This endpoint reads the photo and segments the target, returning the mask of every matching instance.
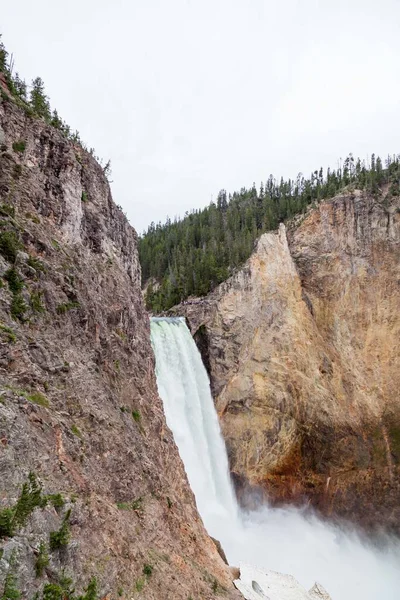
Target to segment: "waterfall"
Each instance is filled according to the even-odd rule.
[[[159,392],[163,401],[167,424],[172,431],[187,473],[191,487],[195,495],[198,508],[207,529],[216,538],[237,514],[237,506],[230,479],[224,442],[220,432],[218,419],[210,392],[208,378],[199,353],[183,318],[167,319],[152,318],[151,337],[156,359],[156,373]]]
[[[267,504],[256,510],[244,513],[238,508],[229,477],[227,454],[210,390],[208,376],[195,343],[183,318],[152,318],[151,323],[151,338],[156,360],[156,374],[159,393],[163,401],[167,424],[172,431],[191,486],[196,498],[197,507],[209,534],[220,540],[230,563],[234,565],[245,562],[263,569],[271,569],[293,575],[308,589],[316,580],[326,587],[334,600],[397,600],[400,596],[400,547],[398,541],[386,539],[384,548],[378,549],[348,526],[344,529],[322,521],[310,511],[293,508],[270,508]]]

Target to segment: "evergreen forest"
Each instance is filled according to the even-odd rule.
[[[146,306],[154,313],[160,313],[192,296],[203,296],[229,277],[231,273],[248,259],[253,249],[255,241],[262,233],[276,229],[280,223],[306,211],[307,207],[323,199],[332,197],[345,188],[356,188],[366,190],[372,195],[378,196],[382,185],[389,184],[388,197],[400,194],[400,155],[387,157],[384,162],[373,154],[367,163],[350,155],[334,170],[315,170],[308,179],[300,173],[296,179],[276,180],[272,175],[257,189],[254,184],[250,189],[243,188],[238,192],[228,195],[224,189],[220,191],[215,202],[203,209],[186,213],[184,218],[172,221],[168,218],[165,223],[152,224],[139,240],[139,250],[142,269],[142,281],[146,288]]]

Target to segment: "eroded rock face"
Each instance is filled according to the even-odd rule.
[[[226,588],[228,597],[236,597],[229,571],[201,523],[178,452],[166,423],[154,376],[154,360],[149,341],[149,321],[142,303],[136,234],[112,200],[102,169],[87,152],[67,141],[57,131],[30,117],[10,102],[0,103],[0,161],[1,231],[12,231],[21,243],[16,258],[6,258],[0,231],[0,277],[14,268],[24,287],[15,295],[3,278],[0,293],[0,507],[14,506],[30,470],[42,484],[44,494],[61,494],[66,506],[36,508],[22,528],[0,540],[0,594],[14,548],[14,568],[22,598],[31,598],[47,583],[60,584],[62,573],[71,578],[78,593],[96,576],[101,597],[146,598],[208,598],[214,589]],[[69,507],[70,542],[49,553],[49,533],[58,530]],[[41,542],[46,543],[51,560],[38,578],[34,572]],[[20,319],[10,317],[14,295],[25,304]],[[23,141],[24,148],[16,151],[12,144]]]
[[[176,308],[175,312],[185,315],[209,369],[212,387],[226,442],[233,476],[239,493],[249,485],[266,491],[271,501],[311,502],[324,513],[345,516],[367,526],[383,526],[400,531],[400,406],[398,393],[400,382],[400,199],[386,197],[386,190],[377,200],[357,191],[322,203],[292,225],[287,234],[282,224],[278,233],[264,234],[259,240],[255,251],[244,267],[204,299],[195,299]]]

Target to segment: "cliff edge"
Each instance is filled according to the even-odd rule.
[[[236,597],[229,572],[204,529],[176,447],[165,420],[154,377],[154,359],[149,340],[149,321],[142,302],[136,233],[113,202],[102,168],[81,146],[65,139],[60,132],[16,106],[3,90],[0,113],[0,589],[14,590],[24,598],[75,598],[73,588],[86,600],[97,598],[208,598],[210,594]]]

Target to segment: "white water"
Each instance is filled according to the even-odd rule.
[[[293,575],[307,590],[317,580],[328,590],[334,600],[400,600],[400,547],[397,541],[388,542],[386,550],[379,551],[352,531],[345,531],[323,522],[310,512],[292,508],[274,509],[265,505],[256,511],[242,513],[236,503],[229,476],[226,452],[209,387],[208,377],[197,348],[183,319],[151,319],[151,339],[156,358],[156,373],[159,392],[164,404],[167,423],[173,433],[203,520],[209,534],[220,540],[231,565],[245,562],[264,569],[270,569]]]

